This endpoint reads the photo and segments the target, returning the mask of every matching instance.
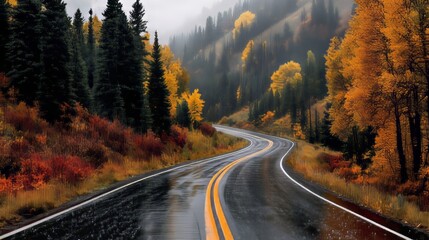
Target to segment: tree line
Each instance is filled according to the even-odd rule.
[[[103,20],[101,24],[90,9],[88,22],[83,18],[82,13],[78,8],[72,20],[67,16],[65,3],[61,0],[19,0],[12,6],[5,0],[0,1],[0,53],[0,72],[4,72],[11,84],[2,90],[12,98],[31,106],[37,105],[43,118],[52,123],[60,121],[66,107],[78,103],[95,113],[111,120],[117,120],[139,132],[145,133],[150,129],[159,135],[169,133],[172,122],[177,122],[175,111],[182,111],[186,119],[191,119],[191,109],[184,109],[183,98],[171,98],[171,92],[182,95],[186,93],[189,79],[178,61],[174,75],[168,67],[164,66],[162,53],[164,49],[159,43],[156,32],[153,46],[149,42],[149,36],[146,31],[147,23],[144,19],[145,10],[140,0],[136,0],[128,17],[123,10],[119,0],[108,0],[106,8],[103,13]],[[175,110],[179,104],[181,109]]]

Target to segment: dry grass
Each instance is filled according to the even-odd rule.
[[[427,229],[429,226],[429,212],[420,211],[419,207],[415,204],[407,200],[407,198],[401,195],[390,195],[379,190],[375,187],[367,184],[363,185],[347,182],[334,173],[327,171],[323,163],[317,156],[323,153],[338,154],[308,143],[301,141],[297,143],[297,148],[289,159],[289,164],[298,172],[308,179],[324,186],[338,194],[343,196],[351,200],[356,203],[361,204],[381,214],[397,219],[415,226],[423,227]]]
[[[137,175],[171,166],[186,161],[206,158],[240,149],[247,145],[246,141],[231,137],[217,132],[213,137],[206,137],[198,131],[189,132],[187,144],[181,152],[177,152],[177,148],[167,146],[162,155],[158,157],[152,157],[145,161],[137,161],[124,157],[120,159],[111,159],[106,163],[91,176],[80,183],[76,185],[69,185],[58,182],[51,182],[38,190],[26,191],[20,191],[14,194],[0,196],[0,227],[17,222],[28,216],[29,217],[42,213],[59,206],[79,196],[93,192],[107,187],[112,184],[129,178]]]

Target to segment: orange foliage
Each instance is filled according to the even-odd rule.
[[[93,168],[87,163],[78,157],[72,156],[59,156],[53,158],[49,160],[50,165],[52,168],[52,177],[60,181],[65,183],[74,184],[78,183],[87,177],[93,172]]]
[[[14,178],[16,186],[16,191],[21,189],[26,190],[38,189],[45,185],[52,175],[52,169],[47,162],[43,160],[39,155],[34,155],[29,158],[21,162],[21,170],[19,174]]]
[[[261,119],[262,123],[266,125],[267,124],[271,123],[274,119],[275,115],[275,113],[271,111],[268,111],[266,114],[265,113]]]
[[[47,123],[38,117],[38,109],[33,107],[28,107],[25,103],[21,102],[15,107],[9,106],[6,111],[5,114],[6,123],[10,124],[15,127],[19,131],[26,131],[40,133],[42,129],[47,127]]]

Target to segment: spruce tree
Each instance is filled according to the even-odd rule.
[[[87,70],[83,60],[84,50],[85,46],[84,43],[83,24],[84,20],[82,16],[81,12],[78,8],[74,16],[72,31],[71,52],[71,64],[70,62],[72,76],[73,76],[72,86],[74,99],[85,107],[90,109],[91,105],[89,90],[87,79]]]
[[[129,99],[135,102],[135,112],[134,114],[136,119],[135,123],[135,127],[140,130],[145,134],[149,128],[150,122],[150,111],[147,97],[145,94],[143,87],[144,81],[146,81],[146,73],[144,67],[144,63],[146,60],[149,53],[146,51],[144,39],[142,36],[147,30],[147,21],[143,20],[145,14],[145,10],[140,0],[136,0],[136,2],[132,5],[133,9],[130,13],[130,24],[133,35],[134,41],[134,57],[137,65],[134,71],[135,79],[135,86],[133,89],[134,91],[130,94],[133,99]]]
[[[114,109],[114,103],[123,100],[115,99],[117,90],[117,86],[121,83],[121,73],[118,68],[119,59],[118,58],[119,49],[118,32],[119,31],[118,27],[119,17],[122,11],[122,4],[117,0],[108,0],[107,7],[103,15],[105,18],[101,29],[101,33],[98,62],[98,76],[94,94],[97,110],[100,115],[111,119],[115,118]]]
[[[0,74],[1,72],[5,73],[6,71],[6,44],[8,43],[9,39],[9,33],[10,35],[9,28],[9,5],[6,0],[0,0],[0,52]]]
[[[190,128],[191,124],[191,120],[189,112],[189,107],[187,101],[183,101],[182,103],[177,106],[176,113],[176,123],[183,127]]]
[[[40,86],[41,63],[40,62],[41,53],[40,48],[41,26],[40,16],[41,8],[41,2],[38,0],[18,0],[16,9],[15,8],[12,16],[13,20],[10,25],[10,31],[11,31],[9,44],[7,46],[7,61],[9,66],[9,70],[7,74],[9,76],[11,87],[15,89],[17,93],[16,96],[18,101],[22,101],[29,105],[33,105],[37,98],[37,93]]]
[[[69,66],[70,61],[69,32],[70,22],[65,9],[66,4],[61,0],[44,0],[44,9],[41,14],[42,31],[43,33],[41,40],[41,48],[42,52],[41,57],[42,71],[40,80],[41,82],[39,90],[38,98],[40,105],[40,110],[43,117],[51,123],[57,121],[62,116],[61,107],[62,104],[72,104],[74,99],[73,95],[72,78]]]
[[[136,52],[139,48],[135,46],[137,44],[134,40],[134,36],[128,24],[127,19],[125,14],[121,13],[119,17],[118,28],[118,44],[119,48],[118,55],[118,69],[122,77],[121,81],[122,91],[126,116],[126,123],[141,132],[142,128],[143,106],[144,103],[143,94],[142,62],[141,59]]]
[[[136,1],[132,6],[133,10],[130,13],[130,24],[132,28],[133,32],[136,36],[141,36],[141,34],[146,32],[147,30],[147,21],[144,21],[143,18],[145,14],[145,10],[140,0],[136,0]]]
[[[95,63],[96,56],[95,47],[95,41],[93,21],[93,13],[92,9],[90,9],[89,14],[90,14],[88,26],[87,48],[87,54],[86,58],[87,66],[88,73],[87,71],[88,85],[91,90],[92,90],[94,85],[95,71],[96,68]]]
[[[169,133],[171,125],[170,114],[170,110],[169,93],[165,82],[163,66],[161,59],[161,51],[158,39],[158,35],[155,31],[155,39],[153,47],[153,51],[152,56],[153,60],[150,67],[149,94],[149,101],[153,120],[152,129],[159,136],[163,133]]]

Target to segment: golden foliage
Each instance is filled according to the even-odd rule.
[[[102,20],[101,22],[97,15],[94,15],[93,20],[93,24],[94,36],[97,44],[99,42],[101,35]],[[88,34],[88,30],[89,22],[85,22],[83,28],[86,35]]]
[[[203,119],[202,115],[205,102],[205,101],[201,99],[201,94],[200,94],[198,89],[195,89],[193,93],[192,94],[186,93],[185,93],[181,96],[186,100],[188,104],[190,117],[192,122],[194,123],[199,122],[201,122]]]
[[[7,1],[10,5],[15,6],[17,5],[17,0],[7,0]]]
[[[411,145],[413,124],[420,133],[427,130],[424,125],[427,120],[427,110],[422,106],[427,100],[426,92],[428,80],[427,75],[428,67],[424,60],[427,51],[425,34],[429,25],[427,3],[416,1],[412,3],[404,0],[356,0],[357,6],[355,15],[350,23],[350,27],[343,41],[334,38],[326,56],[327,78],[329,94],[329,100],[333,103],[329,113],[333,121],[331,132],[339,136],[344,140],[353,127],[357,126],[363,129],[369,126],[373,127],[377,133],[375,162],[372,170],[389,178],[398,175],[399,158],[402,156],[403,161],[412,160],[416,151]],[[402,168],[408,168],[410,164],[403,163]],[[424,116],[420,121],[419,116]]]
[[[250,28],[254,22],[256,15],[253,13],[249,11],[245,11],[247,12],[242,13],[236,21],[235,20],[233,32],[233,37],[236,38],[236,36],[240,31],[243,28]]]
[[[243,68],[244,68],[249,57],[249,56],[252,52],[254,48],[254,41],[252,40],[250,40],[246,46],[243,52],[242,51],[242,56],[241,58],[243,66]]]
[[[180,60],[176,59],[172,51],[168,46],[164,46],[161,50],[161,61],[162,59],[165,75],[164,74],[166,84],[170,94],[169,96],[169,100],[171,104],[170,115],[174,118],[176,114],[176,110],[179,100],[179,95],[182,93],[178,90],[184,90],[189,82],[189,77],[184,69],[181,64]]]
[[[264,125],[268,124],[272,122],[275,116],[275,113],[271,111],[269,111],[265,114],[264,114],[262,118],[261,119],[261,120]]]
[[[293,61],[288,62],[288,63],[281,65],[277,71],[272,74],[271,79],[272,81],[271,88],[274,92],[275,93],[281,93],[286,83],[289,83],[295,86],[300,82],[302,81],[301,68],[300,64]]]

